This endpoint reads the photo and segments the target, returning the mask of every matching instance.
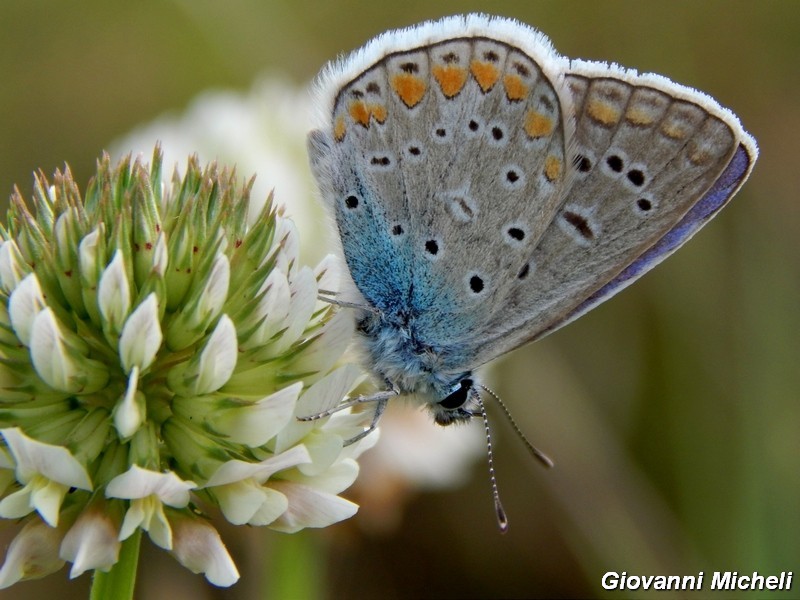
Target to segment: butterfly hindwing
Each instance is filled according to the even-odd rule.
[[[577,63],[578,67],[566,78],[575,106],[576,132],[573,147],[574,178],[557,214],[532,255],[533,274],[530,280],[512,293],[498,309],[496,321],[487,324],[487,336],[474,349],[475,360],[487,360],[559,328],[635,280],[682,244],[726,203],[747,175],[755,158],[755,146],[736,119],[707,96],[655,76],[641,76],[612,67],[590,63]]]

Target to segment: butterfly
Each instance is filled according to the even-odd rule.
[[[373,428],[389,399],[397,395],[418,399],[441,425],[467,421],[484,412],[475,369],[507,352],[555,331],[626,287],[678,249],[729,201],[750,174],[758,154],[756,142],[742,127],[736,116],[705,94],[655,74],[642,74],[607,63],[571,60],[558,54],[544,34],[511,19],[480,15],[454,16],[381,35],[348,57],[328,66],[319,77],[320,126],[307,137],[310,163],[326,206],[331,210],[352,284],[352,298],[329,300],[354,309],[363,363],[386,390],[350,402],[375,402]]]

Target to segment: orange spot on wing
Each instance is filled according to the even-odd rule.
[[[417,105],[421,100],[426,90],[426,83],[419,77],[410,73],[402,72],[393,75],[390,82],[392,88],[407,107],[411,108]]]
[[[345,120],[343,116],[339,115],[335,120],[334,129],[334,137],[336,141],[340,142],[344,139],[346,128]]]
[[[493,63],[474,60],[470,64],[470,69],[473,75],[483,92],[488,92],[495,84],[499,77],[499,71]]]
[[[366,104],[363,100],[357,100],[350,103],[349,108],[349,113],[353,120],[365,127],[368,127],[370,118],[370,111]]]
[[[697,143],[690,141],[688,145],[688,157],[690,162],[697,166],[703,166],[707,164],[711,161],[712,157],[711,153],[707,149],[700,146]]]
[[[627,121],[634,125],[641,126],[647,126],[652,124],[655,120],[652,112],[638,107],[632,107],[626,112],[625,117]]]
[[[380,104],[373,104],[369,105],[369,109],[372,116],[378,123],[384,123],[387,117],[387,110],[385,106]]]
[[[512,102],[516,101],[520,101],[526,98],[530,88],[525,84],[523,82],[520,76],[513,74],[505,74],[503,82],[507,99]]]
[[[531,109],[526,115],[525,119],[524,128],[527,134],[532,138],[539,138],[549,136],[553,130],[553,120],[549,117]]]
[[[546,158],[544,172],[547,179],[552,182],[560,178],[562,170],[562,164],[561,160],[554,156],[551,155]]]
[[[663,134],[672,139],[679,140],[683,139],[687,136],[687,132],[686,128],[682,127],[680,123],[673,121],[664,121],[662,124],[660,129]]]
[[[621,110],[616,106],[597,99],[591,99],[587,105],[587,114],[595,121],[606,126],[612,126],[617,124],[621,116]]]
[[[465,68],[454,65],[434,65],[432,69],[433,75],[439,84],[443,93],[447,98],[451,98],[460,92],[466,82],[467,76],[467,72]]]

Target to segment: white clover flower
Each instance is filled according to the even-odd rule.
[[[240,575],[211,521],[201,515],[216,506],[230,523],[267,526],[282,531],[326,526],[355,514],[356,505],[338,495],[356,480],[358,454],[375,442],[374,435],[345,448],[344,442],[364,427],[362,416],[345,413],[307,424],[295,418],[336,405],[358,382],[361,373],[351,365],[333,369],[353,335],[352,319],[317,300],[318,289],[336,289],[336,264],[327,257],[315,270],[298,264],[298,230],[267,201],[254,211],[248,202],[249,185],[242,187],[233,174],[212,165],[204,170],[191,158],[185,176],[167,185],[161,182],[161,154],[157,150],[151,169],[128,159],[113,168],[107,155],[98,163],[98,174],[82,199],[69,172],[56,173],[54,185],[39,177],[31,208],[15,193],[5,227],[0,227],[0,463],[0,517],[25,521],[0,570],[0,586],[44,575],[72,562],[70,577],[113,570],[141,530],[184,565],[219,586],[233,585]]]

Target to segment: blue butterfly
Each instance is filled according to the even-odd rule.
[[[354,308],[364,363],[386,390],[349,402],[376,402],[373,429],[388,400],[397,394],[418,399],[441,426],[485,415],[474,370],[482,364],[562,327],[633,282],[680,247],[727,203],[747,178],[759,153],[755,142],[732,113],[704,94],[654,74],[641,74],[605,63],[570,60],[558,54],[542,33],[512,20],[468,14],[383,34],[349,57],[331,65],[320,75],[322,124],[307,138],[311,165],[325,202],[333,215],[353,286],[351,295],[330,300]]]

